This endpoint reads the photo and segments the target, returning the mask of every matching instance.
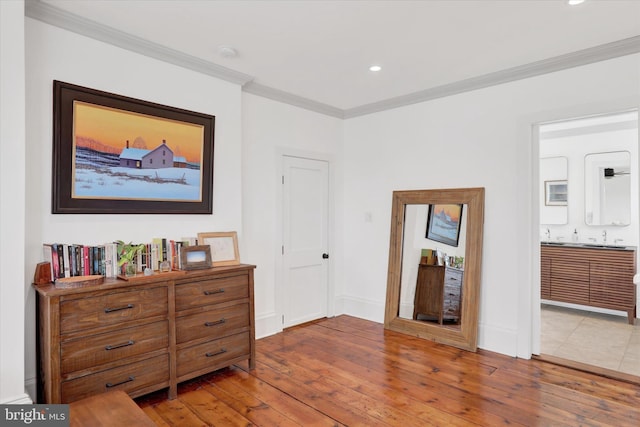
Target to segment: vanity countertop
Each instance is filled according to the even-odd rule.
[[[637,249],[635,246],[626,246],[606,244],[596,243],[563,242],[561,241],[542,241],[541,245],[547,246],[562,247],[581,248],[588,249],[620,250],[632,251]]]

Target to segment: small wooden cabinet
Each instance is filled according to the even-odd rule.
[[[56,288],[53,284],[35,286],[38,294],[39,364],[39,401],[47,403],[67,403],[110,390],[123,390],[133,397],[168,387],[170,398],[176,398],[177,383],[247,359],[251,370],[255,367],[255,330],[253,288],[253,265],[239,265],[196,271],[180,271],[136,277],[128,281],[107,278],[103,284],[67,289]]]
[[[617,249],[608,248],[603,249],[565,245],[549,245],[541,244],[541,295],[542,299],[617,310],[626,311],[629,324],[634,324],[636,313],[636,285],[632,282],[636,269],[636,254],[634,249],[623,248]]]
[[[451,267],[421,264],[419,266],[414,303],[413,319],[420,320],[437,320],[439,324],[450,323],[456,324],[460,322],[460,307],[462,294],[463,270]]]

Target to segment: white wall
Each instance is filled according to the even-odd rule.
[[[30,272],[41,259],[43,242],[62,242],[96,244],[116,240],[149,241],[154,237],[179,238],[185,236],[195,236],[198,232],[236,230],[239,234],[241,252],[244,246],[244,236],[242,232],[241,105],[241,87],[100,42],[27,18],[26,23],[26,81],[27,85],[26,156],[29,160],[26,187],[27,200],[26,267]],[[52,111],[52,83],[54,79],[163,104],[216,116],[214,167],[213,215],[51,215]],[[28,287],[26,334],[27,347],[26,376],[30,389],[35,377],[34,316],[34,292]],[[22,172],[21,164],[10,165],[14,173]]]
[[[24,321],[25,313],[25,275],[28,270],[24,263],[25,205],[25,122],[24,35],[24,1],[0,2],[0,404],[11,403],[30,403],[29,397],[25,394],[23,361],[25,352]]]
[[[530,356],[532,302],[536,294],[536,271],[535,248],[538,243],[537,186],[538,149],[532,142],[532,124],[562,118],[638,105],[640,97],[640,54],[603,62],[347,120],[345,126],[344,169],[344,261],[346,266],[344,280],[346,299],[365,299],[370,304],[348,305],[344,312],[379,321],[383,320],[392,190],[425,189],[484,186],[486,190],[480,314],[479,347],[511,355]],[[373,222],[364,222],[364,212],[372,212]]]
[[[256,336],[261,337],[281,331],[282,325],[281,262],[282,229],[281,218],[281,182],[282,168],[281,159],[283,154],[321,159],[330,161],[330,242],[330,288],[336,299],[329,301],[329,307],[340,306],[341,288],[338,284],[342,265],[340,253],[341,215],[335,214],[342,209],[340,160],[342,143],[342,120],[330,117],[250,94],[244,93],[242,97],[243,147],[243,224],[246,237],[242,258],[258,266],[255,273],[256,326]]]

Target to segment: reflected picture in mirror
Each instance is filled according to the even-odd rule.
[[[387,293],[385,312],[385,328],[391,330],[443,343],[472,351],[477,350],[477,340],[480,276],[484,211],[484,188],[463,188],[459,189],[394,191],[393,196]],[[449,224],[456,223],[458,238],[457,246],[426,238],[424,232],[432,206],[454,205],[459,207],[458,221],[448,220]],[[436,262],[433,258],[434,253],[440,254],[443,262]]]

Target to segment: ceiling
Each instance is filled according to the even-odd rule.
[[[565,0],[393,1],[295,1],[127,0],[41,0],[40,6],[83,18],[84,25],[106,28],[160,46],[241,76],[249,92],[271,92],[347,114],[395,99],[409,99],[413,95],[455,86],[458,82],[473,82],[511,70],[526,70],[532,64],[558,64],[557,58],[574,58],[573,53],[586,50],[602,53],[602,45],[626,40],[626,50],[612,56],[640,51],[640,0],[587,0],[579,6],[569,6]],[[237,50],[237,57],[227,58],[218,53],[219,46],[230,46]],[[381,64],[382,70],[376,73],[367,70],[371,64]],[[512,79],[526,77],[527,73],[511,74]]]

